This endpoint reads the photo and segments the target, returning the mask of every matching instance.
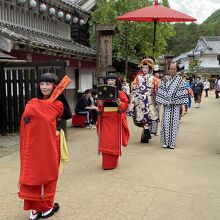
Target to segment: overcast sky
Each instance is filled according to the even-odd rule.
[[[187,14],[197,19],[197,23],[201,24],[204,21],[215,11],[220,8],[220,0],[169,0],[170,7],[175,10],[177,10]]]

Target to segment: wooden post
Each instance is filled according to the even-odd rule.
[[[112,37],[113,35],[116,31],[116,25],[97,25],[96,28],[96,48],[97,52],[96,57],[97,64],[96,69],[97,82],[99,81],[99,77],[102,77],[101,72],[103,72],[105,71],[106,73],[110,71],[115,71],[115,70],[112,66]]]
[[[100,67],[99,69],[100,65],[100,33],[98,29],[97,31],[97,25],[96,27],[96,52],[97,50],[96,55],[96,76],[97,82],[98,84],[98,80],[100,76]]]

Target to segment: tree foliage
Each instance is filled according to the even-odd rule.
[[[200,63],[201,65],[201,61],[199,60],[192,59],[189,64],[189,71],[187,75],[191,77],[199,75],[196,73],[198,73],[200,68],[201,68]]]
[[[220,9],[216,11],[207,19],[207,20],[200,25],[194,23],[188,24],[182,23],[178,23],[174,24],[174,28],[176,32],[176,36],[168,41],[168,51],[172,53],[177,56],[182,53],[189,51],[194,48],[200,36],[220,36]]]
[[[97,0],[97,9],[92,13],[90,25],[91,25],[90,31],[91,35],[91,43],[95,44],[95,34],[94,30],[96,24],[117,24],[118,33],[114,35],[113,40],[113,55],[114,59],[119,60],[128,58],[131,60],[138,60],[142,57],[152,55],[153,31],[153,23],[137,22],[132,22],[120,21],[116,20],[116,17],[139,8],[145,7],[147,2],[149,5],[153,5],[153,0],[145,1],[147,0],[140,0],[136,1],[132,0]],[[172,25],[168,23],[158,23],[157,27],[156,40],[156,55],[166,52],[167,42],[175,33]],[[164,4],[168,4],[168,0],[163,0]]]
[[[90,41],[93,46],[96,42],[95,29],[96,24],[117,24],[118,33],[113,36],[113,56],[114,60],[124,60],[128,62],[128,60],[138,60],[142,57],[152,55],[153,33],[153,23],[120,21],[116,20],[116,17],[139,8],[152,5],[154,0],[140,0],[136,1],[132,0],[96,0],[96,10],[92,13],[90,23],[90,32],[91,36]],[[189,24],[181,23],[169,24],[171,23],[158,23],[156,35],[156,50],[155,57],[167,53],[171,53],[177,56],[182,53],[192,50],[195,46],[200,36],[213,36],[215,35],[220,36],[220,8],[210,16],[204,23],[200,25],[193,23]],[[169,7],[169,0],[161,0],[162,4],[167,7]]]

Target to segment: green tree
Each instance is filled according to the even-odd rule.
[[[168,7],[170,7],[169,2],[168,0],[162,0],[162,5]]]
[[[178,23],[174,24],[174,28],[176,33],[175,37],[168,40],[168,48],[167,46],[168,51],[173,53],[177,56],[182,53],[189,51],[194,48],[200,36],[220,36],[220,9],[217,9],[211,16],[206,19],[206,21],[199,25],[194,23],[188,24],[182,23]]]
[[[198,75],[199,71],[200,67],[201,69],[200,63],[201,65],[201,61],[196,59],[192,59],[189,64],[189,71],[187,75],[191,77],[196,76]]]
[[[174,26],[175,32],[176,30],[176,35],[175,37],[168,40],[168,45],[167,50],[177,56],[182,53],[184,53],[191,50],[191,49],[195,47],[195,45],[197,42],[200,35],[200,30],[199,25],[198,25],[194,23],[189,24],[181,23],[175,23]]]
[[[152,55],[153,29],[153,23],[137,22],[132,22],[120,21],[116,20],[116,17],[130,11],[146,6],[146,4],[153,5],[153,0],[149,0],[147,3],[146,0],[133,1],[135,0],[97,0],[97,9],[92,13],[90,22],[91,44],[95,42],[94,28],[96,24],[117,24],[118,33],[113,37],[113,58],[116,60],[125,60],[125,73],[127,73],[127,66],[128,60],[138,60],[142,57]],[[167,40],[175,34],[174,30],[171,24],[167,23],[158,24],[156,39],[156,47],[157,49],[155,54],[158,55],[166,51],[167,44]]]

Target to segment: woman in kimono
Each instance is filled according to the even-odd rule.
[[[171,63],[169,67],[168,66],[169,75],[162,80],[157,93],[156,101],[164,107],[162,120],[161,125],[161,136],[160,140],[161,144],[164,148],[169,148],[174,149],[176,145],[176,141],[179,128],[180,117],[180,113],[181,105],[185,105],[188,104],[188,96],[187,91],[185,87],[185,83],[182,79],[177,73],[178,68],[177,63]]]
[[[63,94],[61,95],[54,101],[50,101],[50,98],[59,81],[56,75],[51,73],[45,73],[40,78],[38,86],[38,98],[31,99],[26,105],[21,119],[20,136],[20,155],[21,163],[19,183],[19,189],[18,196],[24,200],[24,210],[31,210],[29,220],[36,220],[40,218],[47,218],[53,215],[59,208],[59,203],[54,203],[54,199],[58,177],[58,173],[60,158],[60,132],[57,131],[57,127],[60,123],[60,118],[69,119],[72,115],[68,104]]]
[[[127,121],[126,112],[128,106],[129,100],[125,92],[121,90],[121,84],[117,77],[117,74],[112,73],[107,76],[107,84],[110,86],[117,86],[119,91],[118,94],[118,101],[102,100],[98,100],[99,115],[98,119],[97,130],[99,142],[98,148],[98,152],[102,154],[102,168],[105,170],[110,170],[116,168],[118,163],[118,159],[122,152],[122,147],[127,147],[130,134]]]
[[[159,120],[159,115],[157,105],[155,100],[156,96],[156,82],[155,78],[152,74],[153,67],[155,62],[150,58],[146,58],[141,61],[141,65],[142,71],[135,78],[131,85],[130,105],[129,107],[130,113],[133,117],[135,125],[143,128],[141,138],[141,143],[149,143],[149,139],[151,139],[151,134],[157,135],[157,127]]]

